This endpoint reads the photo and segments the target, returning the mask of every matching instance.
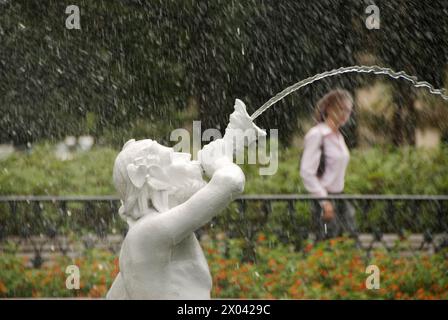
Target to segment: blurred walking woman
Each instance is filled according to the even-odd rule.
[[[329,92],[317,102],[315,119],[319,122],[308,131],[305,136],[303,153],[300,166],[300,173],[305,187],[310,194],[321,197],[329,195],[343,193],[345,173],[349,161],[350,155],[343,136],[340,131],[340,127],[344,125],[350,117],[353,106],[353,98],[347,90],[337,89]],[[316,240],[339,236],[346,231],[350,236],[355,236],[354,208],[347,200],[322,200],[313,202],[312,211],[313,230],[316,234]]]

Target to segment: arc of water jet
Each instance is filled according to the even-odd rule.
[[[387,75],[395,79],[402,78],[410,82],[417,88],[424,87],[428,88],[431,94],[440,95],[444,100],[448,101],[447,89],[436,89],[431,84],[426,81],[420,81],[414,76],[409,75],[403,71],[396,72],[390,68],[382,67],[376,65],[370,66],[362,66],[354,65],[356,66],[343,67],[320,73],[300,81],[288,87],[271,98],[251,115],[251,119],[254,120],[271,106],[288,95],[305,86],[321,79],[341,74],[353,72],[360,73],[370,73]]]

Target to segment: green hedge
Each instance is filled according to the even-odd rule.
[[[0,162],[0,194],[7,195],[15,194],[20,195],[105,195],[114,193],[112,182],[112,170],[117,151],[106,147],[99,147],[87,152],[76,154],[73,160],[61,161],[56,158],[54,154],[54,146],[47,144],[35,146],[30,153],[17,152],[5,160]]]
[[[345,187],[345,192],[349,194],[448,194],[448,147],[444,145],[439,149],[419,149],[411,147],[377,147],[366,149],[355,149],[351,151],[351,159],[347,171]],[[247,184],[245,189],[245,193],[307,193],[299,174],[299,163],[302,150],[295,148],[285,148],[279,147],[279,167],[277,173],[272,176],[259,176],[257,166],[245,166]]]
[[[0,160],[0,195],[10,195],[14,194],[29,195],[106,195],[115,193],[112,182],[112,170],[115,157],[119,151],[106,147],[96,147],[88,152],[76,154],[72,160],[60,161],[54,155],[54,146],[47,144],[42,144],[34,147],[30,153],[17,152],[5,160]],[[380,147],[363,150],[358,149],[352,150],[350,163],[348,168],[345,189],[346,193],[373,194],[448,194],[448,147],[443,145],[440,149],[434,150],[417,149],[410,147],[394,148]],[[279,146],[279,165],[277,173],[272,176],[260,176],[256,165],[247,165],[243,166],[246,176],[246,182],[245,193],[306,193],[299,175],[299,162],[301,151],[295,148],[284,148]]]

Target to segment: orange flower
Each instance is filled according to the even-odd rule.
[[[227,265],[226,264],[226,260],[221,258],[219,259],[217,259],[217,261],[218,265],[223,266]]]
[[[322,287],[322,284],[318,282],[314,281],[311,285],[312,288],[317,289]]]
[[[220,253],[217,251],[219,250],[214,249],[210,247],[209,246],[206,250],[209,255],[216,254]]]
[[[304,251],[306,253],[307,253],[312,250],[313,246],[313,244],[309,243],[305,246]]]
[[[248,272],[249,268],[249,266],[245,264],[246,265],[244,265],[240,268],[240,272],[243,273]]]
[[[250,284],[252,280],[250,276],[249,275],[245,275],[242,280],[244,283]]]
[[[271,293],[267,293],[265,297],[265,299],[270,300],[275,300],[276,299]]]
[[[42,280],[42,285],[44,285],[44,286],[49,284],[54,279],[54,275],[50,272],[46,274],[46,275]]]
[[[2,281],[0,281],[0,294],[6,294],[7,292],[8,291],[6,287]]]
[[[271,258],[268,260],[268,266],[271,268],[275,267],[277,264],[275,259]]]
[[[358,284],[357,289],[360,291],[362,291],[366,289],[365,284],[366,283],[362,281]]]
[[[399,288],[398,285],[394,284],[391,284],[389,287],[390,290],[394,291],[398,291]]]
[[[266,236],[262,233],[260,233],[257,239],[257,242],[262,242],[266,240]]]
[[[216,281],[223,280],[227,278],[227,274],[225,270],[220,270],[215,276]]]
[[[431,289],[435,292],[439,291],[441,289],[438,284],[433,284],[431,287]]]
[[[94,285],[89,292],[88,296],[91,297],[102,297],[106,295],[107,289],[105,285]]]
[[[339,291],[340,296],[342,297],[346,297],[348,294],[348,292],[347,291],[342,289],[342,290]]]
[[[215,286],[214,291],[215,293],[215,297],[216,296],[218,297],[222,290],[223,289],[219,286]]]
[[[245,292],[249,291],[248,287],[244,286],[240,286],[241,291]]]
[[[387,293],[386,289],[382,288],[381,287],[378,291],[380,295],[383,295]]]
[[[296,296],[298,294],[298,290],[297,286],[293,285],[294,286],[290,287],[288,291],[291,295],[292,296]]]

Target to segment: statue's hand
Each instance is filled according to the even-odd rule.
[[[237,154],[244,150],[244,147],[249,145],[256,141],[258,137],[266,135],[266,132],[255,125],[246,110],[245,104],[241,100],[236,99],[234,108],[234,112],[230,116],[230,120],[223,138],[222,139],[218,139],[206,145],[203,149],[198,152],[198,159],[207,175],[211,177],[216,170],[221,167],[232,163],[234,153]],[[236,135],[237,139],[233,139]]]
[[[211,177],[215,171],[222,167],[231,163],[233,158],[232,146],[223,139],[218,139],[204,146],[198,153],[198,159],[207,176]]]
[[[265,136],[266,132],[253,123],[253,121],[247,112],[245,104],[241,100],[237,99],[235,101],[234,112],[230,116],[230,120],[228,125],[226,129],[226,133],[224,136],[224,140],[226,140],[226,136],[232,135],[232,130],[234,130],[233,134],[243,134],[245,137],[244,142],[245,140],[244,146],[247,146],[254,142],[260,136]]]

